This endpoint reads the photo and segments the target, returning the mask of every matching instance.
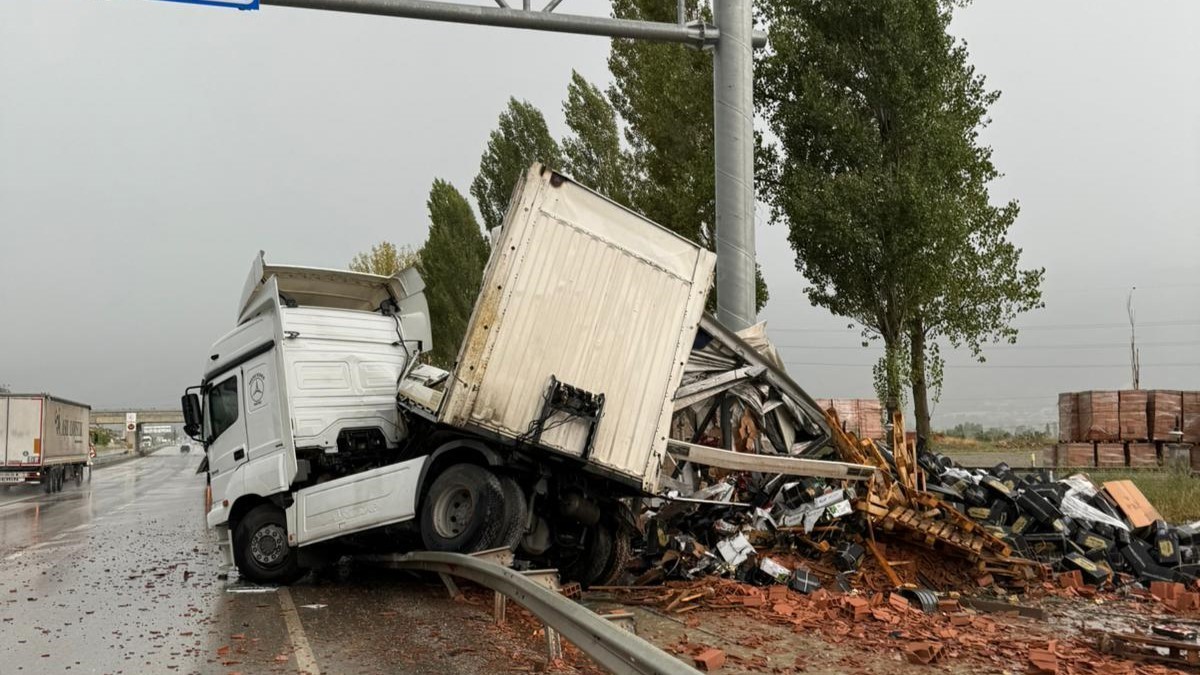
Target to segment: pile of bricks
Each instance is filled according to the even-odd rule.
[[[1200,392],[1171,390],[1124,390],[1120,391],[1089,391],[1060,393],[1058,401],[1059,423],[1059,443],[1055,450],[1053,464],[1059,467],[1154,467],[1163,464],[1165,445],[1171,443],[1200,444]]]

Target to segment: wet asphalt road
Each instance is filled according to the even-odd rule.
[[[193,473],[201,458],[196,454],[180,455],[175,447],[152,456],[98,468],[82,485],[68,483],[60,493],[43,494],[39,486],[14,486],[0,493],[0,615],[0,672],[191,672],[201,669],[210,613],[220,593],[215,581],[217,557],[202,539],[204,478]]]
[[[468,602],[450,602],[438,579],[344,564],[286,588],[256,587],[238,581],[235,573],[223,580],[215,540],[204,524],[204,476],[195,474],[201,453],[182,455],[172,446],[149,456],[98,468],[90,480],[47,496],[35,485],[0,490],[0,675],[15,673],[477,673],[544,669],[545,656],[530,627],[514,624],[500,630],[490,623],[491,598],[479,592],[468,593]]]

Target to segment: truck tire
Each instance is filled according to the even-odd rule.
[[[529,516],[527,499],[519,483],[510,476],[500,476],[504,499],[503,516],[504,530],[498,540],[493,547],[505,547],[514,552],[524,536]]]
[[[604,568],[595,581],[595,585],[616,585],[625,572],[632,557],[632,546],[631,535],[625,528],[618,526],[613,529],[613,541],[609,558]]]
[[[503,486],[499,478],[486,468],[471,464],[455,464],[443,471],[431,484],[422,501],[420,516],[420,530],[423,544],[429,550],[468,553],[487,549],[497,544],[506,528],[506,523],[495,515],[503,513],[505,499]]]
[[[607,524],[602,522],[587,529],[587,541],[577,557],[572,560],[564,567],[563,572],[567,579],[579,582],[584,588],[600,583],[600,579],[610,560],[613,548],[613,533]]]
[[[53,492],[54,481],[52,472],[48,470],[42,472],[41,482],[44,493],[49,494]]]
[[[55,472],[55,492],[61,492],[64,486],[65,478],[63,467],[59,467]]]
[[[305,570],[299,566],[297,550],[288,545],[285,516],[282,510],[271,504],[260,504],[243,516],[234,527],[233,550],[235,561],[241,576],[253,582],[289,584],[303,576]]]

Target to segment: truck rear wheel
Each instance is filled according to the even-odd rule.
[[[420,517],[420,530],[423,543],[428,550],[461,552],[466,553],[484,550],[499,543],[507,525],[497,515],[503,513],[505,506],[505,492],[499,478],[486,468],[471,464],[455,464],[446,469],[433,481],[422,502]]]
[[[578,582],[585,587],[600,583],[600,579],[609,563],[613,548],[613,535],[611,530],[605,523],[600,523],[587,529],[585,542],[577,557],[571,560],[562,570],[566,578]]]
[[[302,577],[305,570],[299,566],[297,550],[288,544],[286,521],[283,511],[271,504],[262,504],[255,507],[239,520],[235,527],[233,541],[233,551],[236,564],[241,575],[251,581],[258,582],[288,584]]]
[[[528,502],[520,484],[510,476],[500,476],[504,497],[503,518],[504,530],[494,546],[503,546],[514,552],[524,536],[529,517]]]

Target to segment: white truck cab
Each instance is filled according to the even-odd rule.
[[[295,558],[285,555],[289,549],[405,519],[413,516],[415,489],[401,489],[415,480],[424,459],[395,463],[406,430],[395,403],[397,385],[420,351],[432,345],[422,280],[413,268],[389,278],[346,271],[267,265],[261,252],[254,262],[240,302],[236,328],[215,342],[205,363],[199,396],[184,396],[189,432],[205,444],[213,501],[207,523],[218,530],[243,573],[264,580],[285,580],[296,575]],[[360,470],[385,465],[386,470]]]

